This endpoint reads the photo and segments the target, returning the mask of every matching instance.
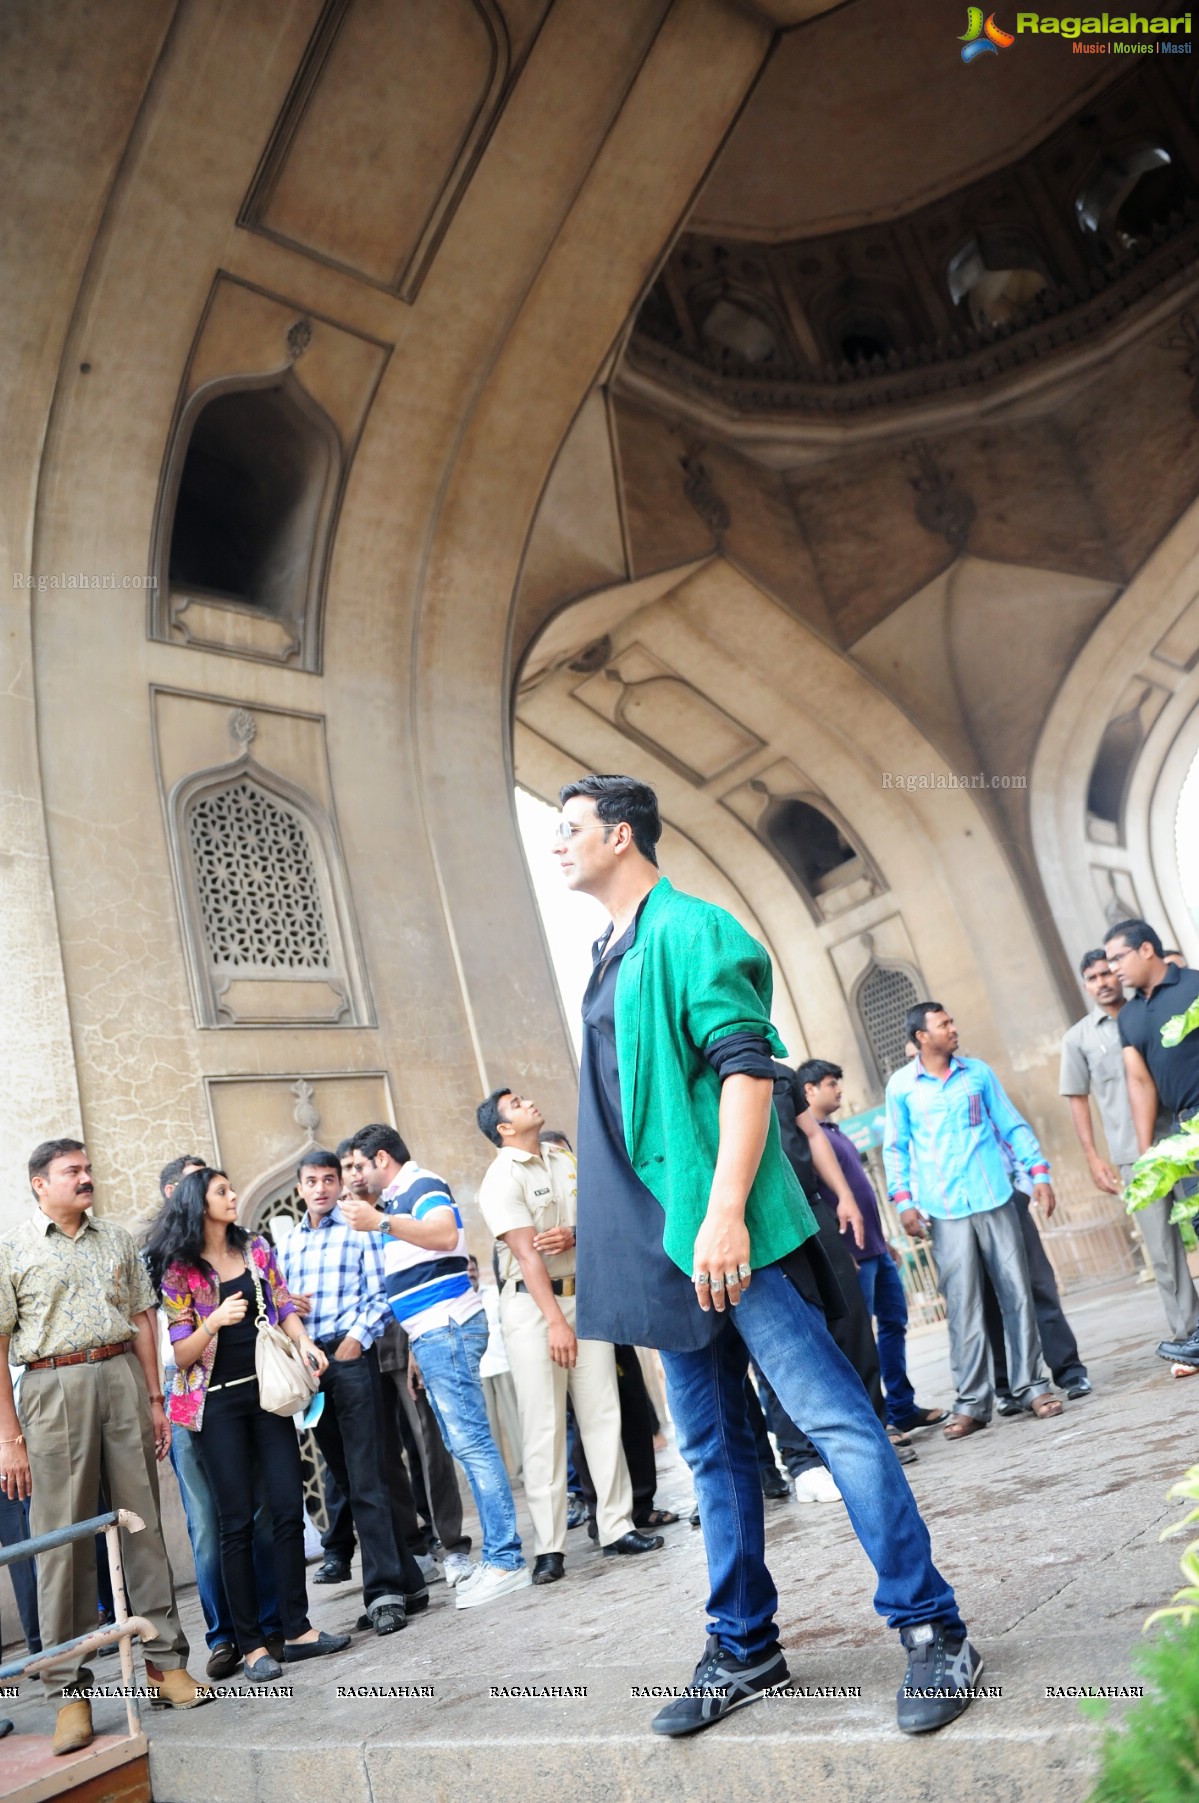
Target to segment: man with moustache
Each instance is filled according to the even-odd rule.
[[[190,1709],[213,1695],[185,1669],[189,1647],[179,1621],[172,1576],[161,1531],[155,1461],[166,1458],[171,1434],[159,1385],[154,1292],[132,1236],[121,1226],[90,1214],[94,1198],[92,1168],[81,1141],[63,1137],[38,1146],[29,1159],[29,1178],[37,1205],[33,1217],[0,1243],[0,1481],[9,1499],[31,1497],[30,1529],[37,1537],[93,1516],[103,1470],[110,1506],[138,1514],[145,1530],[122,1537],[128,1591],[159,1632],[146,1646],[147,1687],[157,1704]],[[44,1644],[60,1645],[96,1626],[96,1550],[91,1536],[39,1555],[39,1603]],[[77,1685],[82,1655],[67,1651],[43,1677],[46,1695],[59,1703],[53,1750],[62,1755],[86,1747],[93,1738],[90,1702],[68,1694]],[[9,1369],[9,1356],[24,1367],[19,1421]]]

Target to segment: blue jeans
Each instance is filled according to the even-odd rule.
[[[919,1412],[916,1397],[906,1370],[906,1334],[908,1311],[902,1280],[888,1252],[863,1261],[858,1265],[858,1279],[867,1310],[876,1320],[878,1350],[888,1421],[895,1427]]]
[[[30,1559],[14,1562],[8,1566],[27,1649],[32,1653],[40,1652],[42,1647],[37,1604],[36,1561]],[[0,1490],[0,1546],[12,1546],[30,1537],[27,1502],[16,1499],[10,1499]]]
[[[198,1594],[206,1624],[206,1639],[210,1650],[221,1644],[238,1644],[221,1571],[219,1521],[216,1503],[206,1476],[199,1463],[195,1432],[175,1425],[172,1432],[169,1456],[179,1484],[196,1572]],[[281,1634],[274,1571],[273,1532],[269,1511],[260,1501],[255,1515],[253,1552],[255,1576],[263,1634]]]
[[[897,1629],[935,1620],[956,1631],[962,1627],[952,1590],[933,1565],[929,1535],[900,1466],[858,1376],[832,1340],[820,1310],[803,1299],[777,1265],[755,1271],[751,1285],[721,1332],[709,1346],[694,1352],[661,1351],[679,1447],[693,1475],[709,1569],[709,1631],[726,1650],[747,1661],[776,1643],[777,1593],[764,1559],[764,1510],[754,1438],[745,1413],[744,1384],[749,1352],[762,1368],[787,1412],[814,1442],[840,1489],[853,1527],[878,1576],[874,1607]]]
[[[452,1322],[445,1328],[427,1330],[412,1341],[412,1351],[424,1380],[429,1400],[447,1448],[464,1466],[480,1518],[483,1563],[511,1570],[520,1569],[524,1562],[511,1489],[504,1464],[491,1432],[478,1368],[489,1338],[485,1312],[481,1309],[465,1322]]]

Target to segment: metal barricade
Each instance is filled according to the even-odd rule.
[[[129,1737],[140,1736],[140,1714],[135,1693],[131,1639],[135,1634],[144,1641],[155,1637],[158,1630],[147,1618],[127,1614],[119,1528],[132,1533],[144,1530],[144,1521],[131,1511],[117,1510],[0,1549],[0,1566],[7,1566],[104,1531],[109,1562],[115,1618],[114,1623],[0,1666],[0,1681],[38,1673],[69,1652],[93,1652],[118,1642]]]

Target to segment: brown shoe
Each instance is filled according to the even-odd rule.
[[[220,1681],[229,1677],[238,1669],[242,1662],[241,1655],[238,1649],[230,1643],[219,1643],[212,1650],[206,1666],[206,1676],[215,1681]]]
[[[953,1413],[943,1429],[943,1436],[948,1440],[959,1440],[987,1428],[988,1423],[965,1414]]]
[[[58,1710],[52,1750],[55,1755],[65,1755],[82,1749],[90,1745],[94,1737],[90,1702],[85,1699],[78,1699],[64,1703]]]
[[[162,1672],[147,1660],[146,1669],[146,1683],[151,1707],[189,1709],[212,1701],[214,1693],[211,1687],[197,1682],[185,1668],[176,1668]]]

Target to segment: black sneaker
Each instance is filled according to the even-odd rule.
[[[791,1486],[775,1466],[760,1468],[760,1479],[763,1496],[768,1499],[790,1499],[792,1495]]]
[[[745,1663],[722,1649],[716,1637],[709,1637],[704,1654],[697,1666],[691,1684],[657,1713],[652,1722],[654,1732],[673,1737],[685,1736],[716,1724],[733,1710],[757,1700],[766,1692],[788,1683],[790,1675],[782,1650],[777,1642]]]
[[[1187,1364],[1199,1367],[1199,1325],[1186,1340],[1170,1341],[1162,1341],[1156,1348],[1157,1356],[1167,1361]]]
[[[983,1669],[983,1658],[972,1646],[963,1630],[948,1631],[941,1623],[927,1623],[901,1630],[901,1640],[909,1655],[904,1681],[897,1693],[897,1726],[905,1733],[921,1733],[940,1728],[960,1715],[972,1702],[972,1690]]]

